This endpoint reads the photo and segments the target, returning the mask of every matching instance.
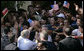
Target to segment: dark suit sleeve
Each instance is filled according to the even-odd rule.
[[[80,41],[78,40],[80,39],[76,39],[77,41],[77,50],[84,50],[81,48],[83,48]]]
[[[59,44],[59,50],[66,50],[66,48],[60,41]]]

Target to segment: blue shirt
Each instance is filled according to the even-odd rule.
[[[24,38],[20,36],[18,39],[17,46],[20,50],[34,50],[36,48],[37,44],[34,42],[26,38]]]

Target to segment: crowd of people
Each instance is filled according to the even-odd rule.
[[[50,10],[42,9],[41,5],[40,4],[34,5],[36,6],[30,5],[29,5],[27,10],[21,9],[20,9],[17,11],[10,10],[7,15],[3,18],[2,16],[1,19],[1,50],[82,50],[83,48],[83,8],[79,7],[80,6],[75,3],[72,5],[75,7],[71,7],[72,9],[66,7],[60,6],[58,10],[56,10],[52,8]],[[70,4],[69,6],[71,6]]]

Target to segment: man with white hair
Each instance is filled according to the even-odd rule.
[[[21,33],[21,35],[18,39],[17,46],[20,50],[34,50],[36,47],[36,43],[30,40],[29,41],[30,34],[30,30],[29,29],[25,29],[27,30],[23,30]]]

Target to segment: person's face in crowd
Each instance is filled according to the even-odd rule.
[[[42,10],[42,13],[43,17],[46,12],[45,10]]]
[[[16,16],[13,16],[13,21],[16,21]]]
[[[43,20],[42,18],[41,23],[42,25],[46,23],[46,20]]]
[[[50,17],[48,17],[48,21],[50,22]]]
[[[10,27],[10,32],[7,33],[9,34],[7,34],[10,40],[10,38],[11,38],[13,34],[13,31]]]
[[[48,28],[46,27],[42,27],[42,32],[44,30],[48,31]]]
[[[8,14],[8,20],[11,22],[12,17],[10,16],[12,15]]]
[[[55,41],[58,42],[60,41],[60,37],[57,35],[56,34]]]
[[[79,25],[79,30],[82,34],[83,32],[83,27],[82,29]]]
[[[4,24],[7,26],[11,26],[9,22],[8,22]]]
[[[27,16],[27,12],[23,12],[23,15],[26,16]]]
[[[17,29],[18,27],[18,25],[17,20],[14,25],[14,28]]]
[[[11,13],[12,17],[14,14],[15,13]]]
[[[29,10],[28,11],[32,12],[33,11],[33,7],[29,7]]]
[[[25,20],[21,17],[19,17],[20,23],[23,23],[24,21]]]
[[[45,31],[44,30],[48,33],[48,35],[52,34],[50,30],[48,30],[48,27],[42,27],[41,31]]]
[[[28,29],[28,27],[29,26],[25,25],[23,26],[23,30],[26,29]]]
[[[83,13],[83,9],[81,8],[79,8],[78,12],[81,16]]]
[[[77,13],[76,18],[80,18],[80,14],[79,16]]]
[[[48,11],[49,15],[49,16],[53,16],[53,9],[52,9]]]
[[[60,23],[64,21],[63,20],[62,18],[58,18],[58,20],[56,20]]]
[[[50,24],[53,25],[54,25],[55,22],[54,18],[51,18],[50,20]]]
[[[40,50],[45,50],[44,47],[43,45],[42,47],[42,43],[38,43],[37,45],[37,49]]]
[[[2,16],[1,20],[1,24],[4,23],[4,18]]]
[[[80,23],[80,19],[77,19],[77,24],[78,26],[82,23]]]
[[[76,21],[76,18],[74,17],[70,18],[74,21]]]
[[[40,5],[36,5],[35,10],[38,11],[40,10]]]
[[[6,26],[3,24],[1,24],[1,28],[4,28]]]
[[[69,25],[69,24],[68,20],[64,20],[64,25]]]

